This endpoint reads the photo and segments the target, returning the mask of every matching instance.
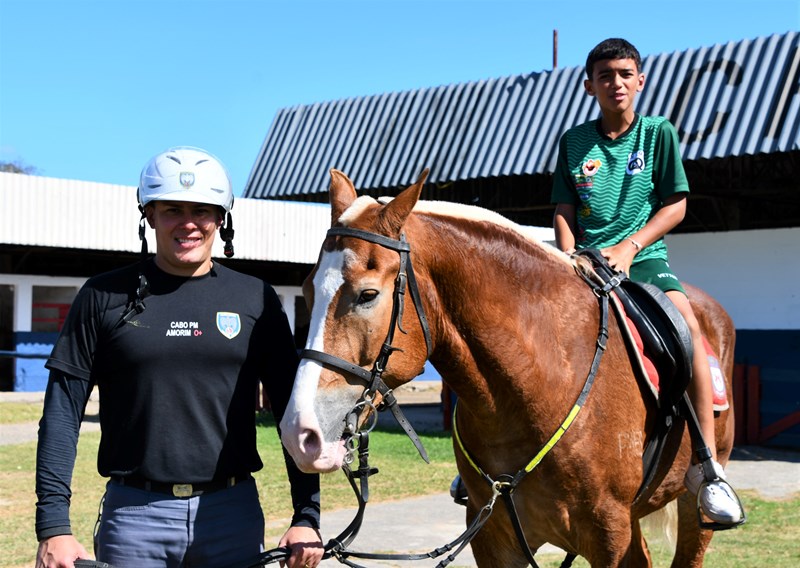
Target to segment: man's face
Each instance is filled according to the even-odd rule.
[[[156,263],[165,272],[181,276],[197,276],[207,273],[212,266],[211,255],[216,232],[222,221],[219,207],[209,204],[175,201],[155,201],[147,205],[145,210],[148,222],[155,231],[157,244]]]
[[[635,99],[636,93],[642,90],[645,78],[644,74],[640,73],[633,59],[607,59],[596,62],[593,69],[592,79],[585,80],[584,85],[587,93],[597,98],[599,104],[603,110],[611,112],[622,113],[632,108]]]

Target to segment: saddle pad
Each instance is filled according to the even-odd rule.
[[[714,411],[720,411],[727,410],[729,406],[727,394],[727,387],[720,363],[712,347],[704,335],[703,342],[711,371],[711,375],[713,395]]]
[[[655,365],[652,360],[645,352],[641,336],[634,323],[625,313],[624,306],[615,297],[615,304],[625,316],[627,331],[636,346],[636,357],[642,373],[638,373],[646,379],[647,385],[655,398],[658,400],[659,386],[659,376]],[[727,395],[727,387],[718,358],[708,340],[703,335],[703,343],[711,371],[714,411],[728,410],[729,406]]]

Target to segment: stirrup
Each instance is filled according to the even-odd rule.
[[[698,489],[696,497],[696,506],[698,521],[700,528],[705,530],[720,531],[735,528],[745,523],[747,519],[745,510],[738,495],[729,483],[724,479],[719,477],[710,481],[704,481]],[[724,523],[712,520],[705,515],[702,510],[701,496],[703,491],[708,485],[712,481],[719,484],[724,484],[735,499],[741,512],[741,517],[737,522],[731,523]]]
[[[468,495],[462,479],[460,475],[456,475],[450,487],[450,495],[456,504],[463,506],[467,506]]]

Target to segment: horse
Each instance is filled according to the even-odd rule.
[[[643,446],[652,434],[656,403],[636,378],[615,317],[608,318],[608,338],[590,391],[578,415],[571,414],[596,354],[601,317],[597,296],[577,274],[570,257],[498,214],[479,207],[419,199],[428,170],[391,200],[360,196],[347,175],[332,168],[330,190],[332,228],[323,242],[318,261],[302,287],[311,313],[309,335],[286,412],[280,424],[282,442],[299,468],[307,473],[339,470],[347,456],[354,412],[361,422],[384,394],[420,375],[427,358],[457,396],[455,461],[468,493],[466,522],[472,522],[497,489],[485,481],[520,471],[541,448],[552,446],[516,488],[513,503],[531,554],[547,542],[586,559],[593,566],[651,566],[651,561],[639,520],[678,499],[678,528],[673,567],[701,566],[712,532],[699,526],[696,499],[687,493],[682,482],[693,452],[686,428],[673,428],[666,456],[653,479],[651,491],[636,499],[643,475]],[[685,285],[704,334],[718,356],[727,385],[729,408],[714,417],[718,462],[727,464],[734,434],[730,379],[733,367],[734,329],[731,319],[717,302],[698,288]],[[492,514],[470,542],[477,565],[483,568],[515,568],[530,564],[509,514]],[[419,297],[398,311],[398,286],[404,284]],[[371,366],[380,373],[385,389],[365,388]],[[566,416],[573,416],[565,432]]]

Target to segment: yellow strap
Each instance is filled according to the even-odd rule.
[[[530,473],[541,461],[545,456],[555,445],[561,438],[577,416],[583,406],[575,404],[565,419],[551,438],[528,464],[524,469],[525,473]],[[456,441],[464,456],[476,471],[484,477],[488,477],[472,458],[463,444],[458,432],[456,416],[458,401],[456,401],[453,412],[453,433]]]
[[[475,463],[463,444],[459,434],[457,426],[456,413],[458,405],[458,401],[456,401],[453,411],[453,418],[452,422],[453,426],[453,433],[456,441],[463,454],[475,470],[480,474],[485,477],[487,477],[480,467]]]
[[[562,424],[543,448],[529,463],[524,469],[528,473],[538,465],[544,457],[554,446],[560,439],[572,423],[582,407],[576,403]]]

